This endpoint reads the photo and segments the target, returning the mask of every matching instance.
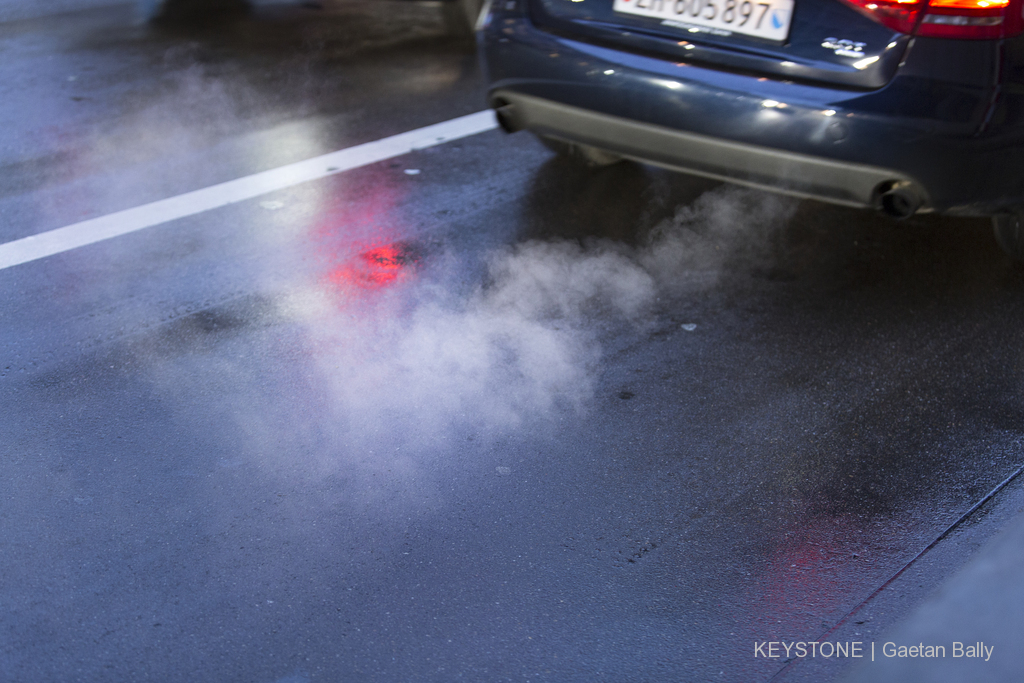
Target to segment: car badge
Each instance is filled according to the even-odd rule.
[[[821,45],[827,49],[833,50],[837,56],[849,57],[859,59],[865,56],[864,48],[866,47],[866,43],[830,37],[825,39]]]

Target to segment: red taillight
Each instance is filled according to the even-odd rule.
[[[1019,0],[931,0],[917,29],[917,35],[937,37],[987,39],[1009,37],[1020,33],[1022,29],[1022,8]]]
[[[966,39],[994,39],[1015,36],[1024,31],[1024,1],[1016,0],[845,0],[850,4],[877,21],[899,32],[931,37]]]
[[[903,33],[912,33],[920,17],[920,11],[925,4],[919,0],[845,0],[850,4],[877,21],[890,28]]]

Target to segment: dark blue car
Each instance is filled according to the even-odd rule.
[[[1024,259],[1024,35],[1023,0],[493,0],[477,34],[489,81],[489,99],[506,131],[530,130],[552,148],[597,165],[625,157],[699,175],[854,207],[876,208],[900,219],[921,212],[992,216],[998,241],[1011,255]]]

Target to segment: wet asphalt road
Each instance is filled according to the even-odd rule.
[[[1021,466],[1024,274],[999,252],[984,221],[920,217],[900,224],[869,214],[764,195],[627,163],[593,172],[555,158],[530,137],[491,131],[0,271],[0,680],[9,681],[824,681],[847,671],[850,659],[773,660],[755,656],[758,641],[873,641],[929,594],[1024,504],[1016,479],[967,520],[961,516]],[[471,41],[448,35],[436,5],[386,1],[275,8],[218,23],[136,26],[130,4],[0,22],[0,243],[482,110],[484,92]]]

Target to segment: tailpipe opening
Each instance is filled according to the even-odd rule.
[[[517,132],[525,128],[518,119],[516,108],[511,104],[498,100],[493,105],[497,121],[502,130],[509,134]]]
[[[909,181],[890,181],[879,185],[876,191],[876,206],[883,212],[893,218],[901,220],[911,217],[924,205],[924,200],[919,191]]]

